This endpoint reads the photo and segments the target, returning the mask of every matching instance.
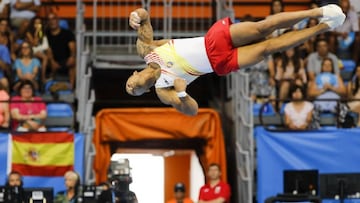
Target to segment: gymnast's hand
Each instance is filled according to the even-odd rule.
[[[129,23],[130,27],[131,27],[135,30],[136,30],[140,27],[141,19],[137,12],[135,11],[134,11],[130,13],[129,19]]]
[[[176,92],[181,92],[186,91],[186,88],[187,84],[185,79],[180,78],[176,78],[174,81],[174,88]]]

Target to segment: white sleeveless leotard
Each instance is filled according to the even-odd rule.
[[[198,37],[196,38],[177,39],[171,40],[165,44],[161,46],[156,48],[149,54],[145,56],[145,60],[147,64],[151,63],[157,63],[161,68],[161,74],[155,84],[155,88],[160,88],[169,87],[173,86],[175,78],[181,78],[186,80],[188,85],[198,77],[207,73],[213,72],[209,61],[206,53],[204,39],[203,37]]]

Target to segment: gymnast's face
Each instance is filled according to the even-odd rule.
[[[134,72],[128,79],[126,85],[126,90],[128,94],[135,96],[139,96],[149,91],[149,87],[147,87],[146,82],[147,84],[145,77],[146,79],[145,75],[140,72],[134,71]]]

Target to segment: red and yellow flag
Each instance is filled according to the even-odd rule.
[[[73,134],[62,132],[55,132],[53,133],[31,133],[12,135],[12,170],[17,171],[26,176],[62,176],[67,171],[73,169],[74,161],[74,138]]]

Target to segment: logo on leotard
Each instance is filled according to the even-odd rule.
[[[164,81],[168,86],[169,82],[169,81],[165,79],[164,78]]]
[[[173,62],[169,61],[168,61],[166,65],[168,67],[166,68],[171,68],[173,66]]]

